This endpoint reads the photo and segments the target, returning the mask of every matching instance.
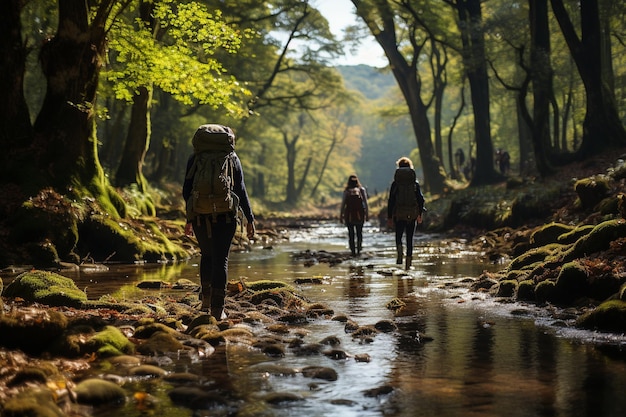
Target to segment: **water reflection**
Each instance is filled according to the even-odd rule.
[[[531,314],[532,306],[523,306],[530,313],[519,317],[510,313],[518,306],[488,302],[475,302],[476,294],[469,295],[456,284],[467,278],[476,278],[484,269],[496,270],[500,267],[481,263],[477,254],[466,251],[461,242],[430,240],[420,236],[416,243],[414,269],[408,273],[380,274],[381,270],[393,270],[395,259],[392,236],[366,231],[365,257],[332,267],[322,264],[306,267],[292,258],[290,253],[309,250],[347,251],[343,227],[324,225],[321,232],[299,231],[297,238],[272,250],[257,249],[249,253],[234,253],[231,258],[230,278],[275,279],[291,283],[301,277],[324,277],[323,284],[304,283],[297,286],[310,300],[326,303],[338,313],[344,313],[361,325],[371,325],[383,319],[393,320],[398,325],[398,332],[377,334],[369,343],[351,336],[340,322],[319,318],[301,326],[306,343],[316,343],[330,335],[341,340],[341,348],[351,355],[368,354],[372,361],[334,360],[323,355],[298,356],[288,352],[283,358],[271,358],[246,346],[222,346],[209,358],[193,362],[183,358],[173,363],[171,370],[190,372],[210,378],[210,384],[238,400],[238,410],[222,409],[215,415],[262,416],[530,416],[626,416],[626,363],[619,348],[608,355],[587,341],[598,336],[588,333],[578,338],[564,337],[564,329],[549,326]],[[139,280],[163,280],[171,283],[183,277],[198,282],[198,269],[195,261],[183,265],[167,266],[114,267],[107,273],[83,273],[75,279],[93,298],[112,290],[130,294]],[[301,375],[281,376],[255,371],[255,366],[271,364],[300,369],[312,365],[331,367],[339,374],[337,382],[312,380]],[[303,400],[285,405],[270,405],[262,400],[265,395],[282,392],[295,393]],[[165,395],[159,410],[162,415],[196,416],[191,410],[169,404]],[[396,313],[385,306],[396,297],[407,305]],[[611,339],[616,345],[625,346],[622,336]],[[100,417],[115,417],[126,414],[114,411]],[[372,389],[380,389],[381,395],[371,395]],[[147,294],[156,290],[138,290]]]

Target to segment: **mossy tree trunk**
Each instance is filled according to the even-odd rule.
[[[56,35],[43,46],[41,54],[41,66],[47,81],[46,93],[42,107],[34,126],[34,151],[41,186],[50,186],[62,193],[73,193],[79,195],[90,195],[102,202],[109,214],[118,215],[110,202],[111,190],[98,159],[95,123],[96,93],[105,51],[107,30],[105,26],[116,0],[101,0],[95,11],[89,11],[88,3],[69,0],[59,0],[59,21]]]
[[[21,165],[20,158],[15,158],[19,149],[26,150],[32,141],[32,128],[29,111],[24,95],[23,85],[27,50],[22,38],[22,29],[20,15],[24,4],[23,0],[5,0],[0,2],[0,51],[3,51],[0,60],[0,111],[0,147],[3,151],[0,161],[1,183],[20,182],[20,178],[15,178],[24,171],[17,168]]]

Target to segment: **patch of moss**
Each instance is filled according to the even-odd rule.
[[[515,270],[523,270],[540,262],[544,262],[550,257],[562,250],[563,246],[563,245],[555,243],[531,249],[511,261],[507,269],[508,271]]]
[[[524,280],[519,283],[517,290],[517,299],[521,301],[535,301],[535,284],[533,280]]]
[[[597,175],[579,180],[574,184],[574,188],[582,205],[583,209],[592,209],[604,198],[605,198],[610,190],[609,177],[605,175]]]
[[[60,275],[53,272],[35,270],[23,273],[16,277],[6,288],[3,295],[6,297],[20,297],[26,300],[54,306],[61,306],[80,307],[87,299],[87,295],[75,285],[74,281],[69,278]]]
[[[504,280],[500,281],[496,292],[496,296],[501,297],[513,297],[518,287],[518,283],[517,280]]]
[[[593,225],[582,225],[584,226],[577,227],[566,233],[564,233],[558,237],[558,242],[565,245],[575,243],[577,240],[591,232],[595,226]]]
[[[576,322],[577,327],[591,330],[595,330],[607,332],[616,332],[621,333],[626,332],[626,301],[620,300],[612,300],[603,303],[593,310],[582,315]]]
[[[597,225],[587,234],[579,239],[567,250],[563,254],[564,261],[569,261],[608,249],[611,242],[620,238],[626,237],[626,221],[623,219],[616,219],[603,222]]]
[[[534,231],[531,235],[530,240],[532,245],[536,247],[540,246],[544,246],[553,243],[557,243],[560,236],[564,234],[572,231],[574,227],[560,223],[552,222],[541,227]]]
[[[119,329],[113,326],[106,326],[103,330],[95,334],[88,342],[86,346],[91,352],[97,352],[100,357],[118,356],[124,354],[134,354],[135,345],[130,341],[126,337]]]
[[[282,290],[295,291],[294,287],[288,284],[279,281],[267,280],[259,280],[252,282],[246,283],[246,288],[251,291],[258,292],[258,291],[277,290]]]
[[[556,291],[555,295],[558,300],[567,303],[571,302],[580,297],[585,296],[588,292],[588,275],[587,271],[583,265],[576,261],[565,263],[562,267],[557,278],[555,287]]]
[[[554,296],[555,292],[555,282],[551,280],[545,280],[538,283],[535,288],[535,298],[538,303],[542,304],[552,300]]]

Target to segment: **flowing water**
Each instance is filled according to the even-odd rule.
[[[236,409],[224,407],[202,412],[171,404],[162,386],[152,386],[152,393],[161,398],[156,413],[165,416],[235,415],[240,416],[598,416],[626,416],[626,342],[623,335],[605,335],[574,330],[530,305],[499,302],[483,294],[469,293],[460,282],[477,277],[485,270],[497,271],[502,266],[482,263],[478,254],[466,250],[462,242],[417,234],[413,268],[408,274],[395,269],[395,248],[392,235],[379,232],[375,227],[365,227],[364,256],[338,265],[318,264],[308,267],[291,255],[302,250],[340,252],[347,251],[347,232],[335,223],[321,223],[311,228],[291,232],[290,241],[270,249],[255,248],[251,252],[231,254],[230,278],[282,280],[291,284],[298,278],[322,277],[323,283],[298,286],[307,298],[327,304],[338,314],[342,312],[361,325],[372,325],[383,319],[393,320],[398,325],[398,331],[376,334],[368,344],[344,331],[344,323],[319,318],[301,326],[306,342],[318,342],[328,335],[341,339],[340,347],[351,357],[338,360],[322,355],[298,356],[288,353],[282,358],[272,358],[250,348],[231,344],[205,359],[176,358],[169,366],[171,370],[215,375],[216,367],[222,370],[212,382],[221,384],[239,400]],[[186,265],[121,267],[112,269],[105,274],[84,273],[77,280],[92,299],[111,291],[122,297],[135,297],[137,280],[158,279],[172,282],[182,277],[198,282],[198,265],[191,261]],[[276,375],[267,365],[278,365],[298,369],[313,365],[329,367],[337,370],[337,381],[306,378],[302,374]],[[292,393],[301,399],[270,406],[265,400],[272,393]],[[101,411],[100,416],[145,415],[145,411],[127,406],[121,414],[119,410]],[[385,305],[396,297],[406,302],[406,307],[395,314]],[[370,362],[358,362],[350,355],[369,354]]]

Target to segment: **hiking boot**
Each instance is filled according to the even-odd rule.
[[[412,256],[407,256],[406,258],[405,269],[408,270],[411,268],[412,262]]]
[[[399,246],[397,246],[397,257],[396,264],[401,265],[403,261],[403,250],[401,245]]]
[[[215,319],[219,321],[224,319],[227,317],[224,311],[225,295],[225,289],[218,290],[214,289],[211,294],[211,302],[210,313]]]
[[[207,290],[203,291],[200,295],[201,303],[200,310],[204,312],[209,312],[211,309],[211,290],[210,288]]]

